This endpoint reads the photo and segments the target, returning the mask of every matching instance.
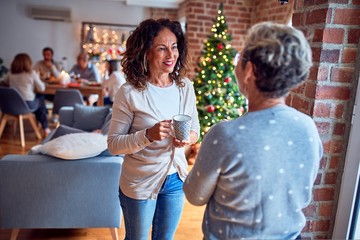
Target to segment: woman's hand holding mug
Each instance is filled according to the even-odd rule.
[[[146,137],[151,141],[160,141],[170,136],[171,128],[171,120],[164,120],[157,123],[152,127],[147,129],[146,132]]]

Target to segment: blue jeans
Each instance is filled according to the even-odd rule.
[[[26,101],[27,105],[32,109],[36,109],[36,111],[34,113],[38,122],[40,122],[41,125],[43,129],[44,129],[48,128],[47,113],[47,111],[45,103],[45,96],[41,94],[37,94],[35,99],[32,101]]]
[[[156,200],[149,199],[143,200],[138,200],[127,197],[120,191],[120,201],[124,217],[124,221],[126,233],[125,240],[147,240],[148,238],[151,225],[152,225],[152,240],[169,240],[173,238],[181,216],[184,205],[184,194],[182,189],[183,183],[176,172],[168,176],[163,184]]]

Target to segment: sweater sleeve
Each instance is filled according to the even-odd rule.
[[[146,128],[143,129],[134,133],[129,133],[134,116],[134,114],[131,109],[131,103],[129,103],[131,98],[125,88],[121,88],[118,92],[115,99],[112,110],[113,110],[112,115],[107,142],[109,151],[113,154],[130,154],[135,153],[143,149],[152,143],[145,137]]]
[[[34,69],[32,72],[32,76],[34,80],[34,85],[36,93],[37,92],[41,92],[45,91],[45,84],[41,81],[39,76],[35,71]]]
[[[217,182],[222,170],[221,167],[221,163],[223,162],[224,154],[221,154],[221,151],[217,151],[216,148],[217,141],[215,137],[216,133],[212,130],[213,131],[209,131],[203,140],[197,158],[193,167],[186,179],[185,183],[183,187],[184,192],[187,199],[191,204],[199,206],[207,204],[214,193],[215,189],[217,185]],[[211,159],[216,159],[216,161],[211,161]]]
[[[52,64],[51,69],[51,71],[52,75],[56,77],[57,78],[59,78],[60,74],[60,72],[55,64]]]

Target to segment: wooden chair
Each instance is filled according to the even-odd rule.
[[[0,125],[0,139],[2,135],[8,120],[15,120],[19,122],[21,143],[21,147],[25,147],[25,139],[23,119],[28,119],[38,139],[43,139],[36,123],[36,119],[33,113],[37,109],[31,109],[27,104],[20,94],[15,88],[7,87],[0,87],[0,108],[3,116]]]

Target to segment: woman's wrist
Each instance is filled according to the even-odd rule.
[[[148,133],[148,129],[147,128],[145,132],[145,136],[150,142],[154,142],[153,141],[149,136]]]

